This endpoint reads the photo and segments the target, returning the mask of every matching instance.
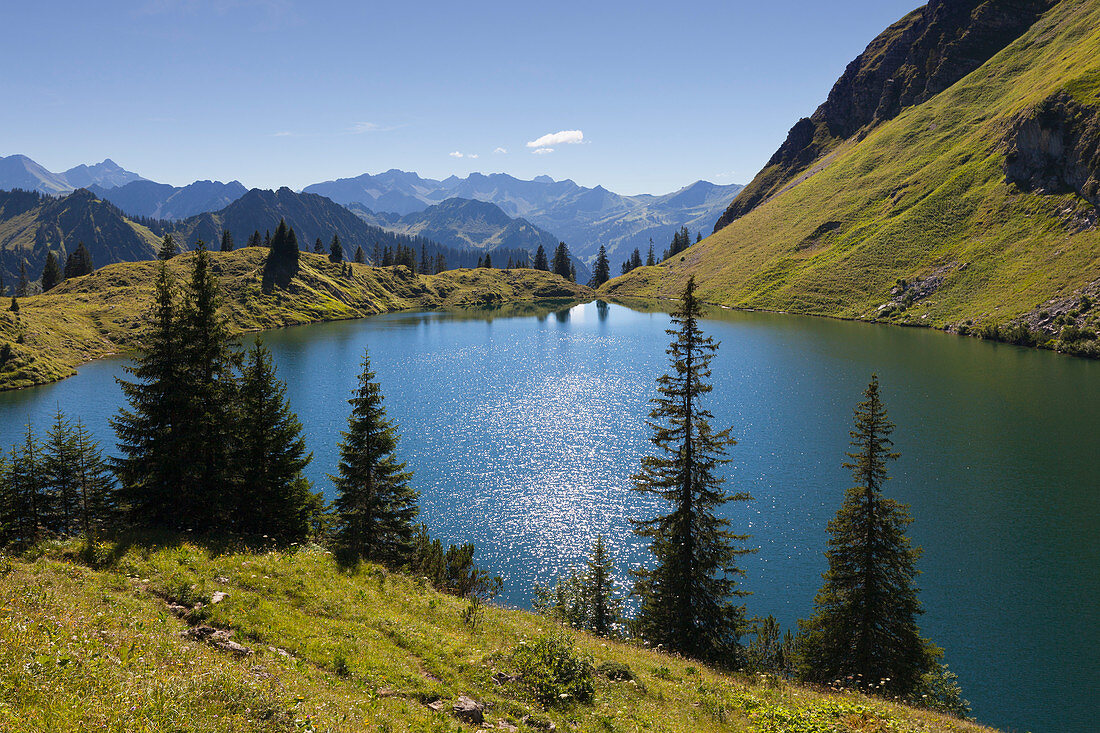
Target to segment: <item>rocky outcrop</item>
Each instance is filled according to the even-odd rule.
[[[734,200],[715,226],[715,232],[740,217],[783,189],[800,172],[840,142],[898,115],[904,108],[926,101],[973,71],[1022,34],[1058,0],[934,0],[907,15],[879,35],[847,68],[830,92],[827,99],[812,116],[798,121],[765,167]]]
[[[1079,102],[1063,91],[1046,99],[1018,121],[1010,135],[1008,152],[1005,159],[1005,179],[1026,191],[1057,194],[1074,192],[1100,210],[1100,109]]]

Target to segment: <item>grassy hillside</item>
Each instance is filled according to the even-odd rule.
[[[815,691],[778,680],[723,674],[655,651],[576,634],[577,649],[597,664],[626,665],[634,681],[597,676],[593,701],[541,704],[517,673],[512,651],[556,628],[549,620],[525,612],[489,607],[475,629],[461,620],[466,601],[439,593],[412,578],[366,565],[351,573],[339,570],[327,552],[316,547],[251,555],[176,542],[160,548],[138,544],[99,545],[94,567],[77,560],[85,555],[72,543],[45,546],[36,560],[0,557],[0,729],[67,731],[469,731],[492,728],[507,731],[737,731],[826,733],[987,730],[961,721],[849,693]],[[451,710],[460,695],[486,705],[483,724],[460,723]],[[244,648],[232,652],[219,632]],[[207,636],[188,628],[206,626]],[[215,604],[216,591],[229,594]]]
[[[905,109],[897,117],[844,142],[814,164],[799,182],[662,266],[638,269],[605,285],[601,292],[614,296],[675,297],[691,274],[696,276],[703,299],[724,305],[863,319],[885,318],[902,323],[966,330],[1028,316],[1030,322],[1054,334],[1071,312],[1083,311],[1079,296],[1100,291],[1100,233],[1094,206],[1078,193],[1028,193],[1006,182],[1005,165],[1018,125],[1061,91],[1094,112],[1100,108],[1100,5],[1082,0],[1062,0],[1027,32],[975,71],[922,104]],[[1079,317],[1078,325],[1097,325],[1095,310]]]
[[[482,269],[449,271],[433,276],[416,276],[403,267],[377,268],[351,263],[351,278],[341,276],[341,266],[329,262],[327,257],[302,252],[300,271],[287,289],[264,293],[261,284],[261,271],[267,251],[260,248],[247,248],[228,253],[211,252],[214,272],[220,280],[224,312],[234,333],[305,323],[356,318],[394,310],[460,307],[490,307],[547,300],[575,300],[590,297],[591,290],[542,271]],[[6,300],[0,314],[0,357],[6,344],[13,352],[6,360],[0,359],[0,389],[12,389],[53,381],[71,375],[81,363],[132,348],[141,334],[158,265],[155,261],[112,264],[84,277],[67,281],[43,295],[20,299],[18,315],[8,310]],[[194,254],[184,254],[169,262],[178,279],[186,282]]]

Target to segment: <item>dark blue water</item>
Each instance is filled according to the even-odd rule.
[[[980,721],[1006,728],[1037,731],[1093,731],[1100,679],[1100,364],[920,330],[765,314],[715,311],[705,329],[721,341],[710,402],[717,427],[731,426],[739,441],[726,472],[730,489],[751,491],[754,503],[728,507],[735,529],[750,532],[760,552],[745,559],[748,612],[774,615],[789,627],[808,613],[824,567],[825,529],[851,479],[842,467],[853,409],[872,372],[878,372],[902,457],[893,464],[888,493],[912,506],[911,536],[922,548],[923,632],[947,651],[946,660],[958,675]],[[399,452],[414,471],[424,521],[446,542],[475,541],[480,562],[505,578],[505,602],[528,605],[531,586],[583,561],[597,533],[605,534],[622,570],[648,559],[630,533],[628,520],[659,508],[631,491],[629,478],[648,446],[644,420],[657,376],[665,371],[668,315],[590,304],[539,317],[490,317],[484,314],[399,314],[264,333],[315,454],[308,474],[325,492],[363,350],[367,346],[401,436]],[[57,404],[83,418],[106,445],[114,446],[107,422],[121,398],[113,380],[124,362],[116,359],[88,364],[77,376],[55,385],[0,395],[0,446],[12,443],[26,420],[43,427]]]

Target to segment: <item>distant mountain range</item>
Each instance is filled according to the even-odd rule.
[[[81,164],[61,173],[53,173],[26,156],[17,154],[0,158],[0,189],[5,190],[19,189],[55,195],[69,193],[79,188],[87,188],[95,184],[104,189],[122,186],[132,182],[146,180],[138,174],[125,170],[109,159],[91,166]]]
[[[543,175],[527,182],[506,174],[471,174],[464,179],[452,176],[442,181],[422,178],[417,174],[394,169],[377,175],[370,174],[309,185],[303,191],[323,195],[343,205],[357,204],[373,212],[392,212],[402,216],[417,212],[454,197],[495,203],[509,216],[522,218],[566,241],[572,252],[589,263],[603,243],[614,263],[626,259],[635,247],[645,252],[652,237],[658,251],[668,244],[674,232],[684,225],[693,231],[709,231],[743,186],[737,184],[719,185],[702,180],[670,194],[623,196],[601,187],[586,188],[570,180],[558,181]]]
[[[227,183],[205,180],[197,181],[182,188],[142,179],[116,187],[105,187],[95,184],[87,187],[102,198],[108,200],[130,215],[169,220],[175,220],[222,209],[245,194],[248,190],[238,180]]]

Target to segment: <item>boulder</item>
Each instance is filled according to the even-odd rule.
[[[455,717],[465,722],[472,724],[481,724],[484,720],[483,712],[485,707],[482,703],[476,701],[466,696],[460,696],[456,702],[452,705],[452,711]]]

